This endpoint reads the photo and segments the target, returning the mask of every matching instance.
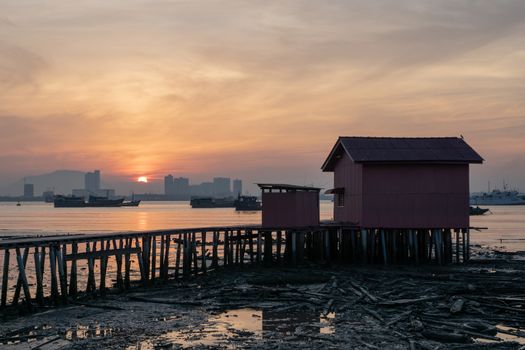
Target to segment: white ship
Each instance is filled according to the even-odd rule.
[[[476,193],[470,196],[470,204],[473,205],[525,205],[525,194],[521,194],[517,191],[513,190],[500,190],[496,189],[489,192]]]

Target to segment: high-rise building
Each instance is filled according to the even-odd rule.
[[[233,182],[233,196],[235,197],[239,197],[237,196],[242,195],[242,180],[238,179],[234,179]]]
[[[171,174],[164,177],[164,194],[169,197],[174,195],[174,179],[172,175]]]
[[[215,177],[213,180],[213,195],[217,198],[221,198],[231,196],[231,180],[230,178],[220,177]]]
[[[185,200],[189,199],[190,193],[189,179],[187,178],[180,177],[178,178],[173,179],[173,183],[174,199],[179,200]]]
[[[24,184],[24,197],[29,198],[35,197],[34,196],[34,185],[32,184]]]
[[[85,175],[85,185],[84,189],[89,193],[93,193],[95,194],[99,192],[100,188],[100,171],[98,170],[93,171],[95,172],[87,172]]]

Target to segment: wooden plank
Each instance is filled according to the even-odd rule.
[[[101,295],[105,295],[106,291],[106,273],[107,259],[104,255],[101,259],[99,269],[100,277],[99,286],[99,290]],[[107,242],[107,247],[105,243],[105,240],[101,240],[101,246],[100,251],[107,251],[110,241]]]
[[[213,238],[212,257],[212,266],[213,268],[217,268],[218,266],[218,252],[219,238],[219,234],[217,231],[213,231]]]
[[[18,266],[19,274],[20,278],[22,282],[22,286],[24,291],[25,299],[27,305],[30,310],[32,309],[31,298],[29,287],[25,271],[25,269],[27,261],[25,263],[23,260],[22,256],[20,252],[20,248],[16,247],[16,254]],[[26,248],[24,254],[25,256],[25,252],[30,250],[28,249],[30,248]]]
[[[126,243],[125,248],[126,252],[124,254],[124,265],[125,269],[124,278],[124,288],[126,289],[130,288],[130,277],[131,263],[130,254],[132,254],[128,251],[131,249],[132,242],[131,238],[126,238],[125,241]]]
[[[199,271],[198,266],[197,247],[196,233],[194,231],[192,234],[192,243],[191,245],[193,257],[194,267],[194,274],[197,275]]]
[[[154,283],[153,282],[156,277],[156,270],[157,250],[157,238],[158,237],[155,236],[151,237],[152,241],[152,246],[151,269],[151,274],[150,283]]]
[[[160,279],[164,279],[164,258],[165,240],[166,236],[160,236],[160,245],[159,264],[159,277]]]
[[[7,299],[7,295],[9,276],[9,270],[10,250],[5,248],[4,252],[3,267],[2,283],[1,298],[0,307],[4,308],[6,307]]]
[[[114,250],[116,250],[115,257],[116,261],[117,273],[116,284],[119,289],[122,290],[124,289],[123,277],[122,272],[122,254],[121,252],[123,248],[123,240],[119,238],[119,244],[117,249],[117,243],[115,239],[112,240],[113,244]]]

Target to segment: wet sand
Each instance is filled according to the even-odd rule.
[[[520,349],[525,346],[525,308],[525,265],[511,255],[495,255],[491,252],[478,250],[477,258],[465,266],[383,267],[306,265],[295,268],[252,268],[223,270],[209,275],[147,289],[138,289],[122,294],[112,294],[105,298],[87,299],[66,307],[45,310],[29,315],[4,314],[0,327],[1,349],[93,349],[246,348],[267,348],[424,349],[462,349],[467,348]]]

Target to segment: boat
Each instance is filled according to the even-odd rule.
[[[192,197],[190,200],[190,204],[192,208],[218,208],[235,207],[235,202],[232,197],[221,198],[205,197]]]
[[[72,196],[56,195],[55,194],[53,203],[55,208],[64,207],[70,208],[73,207],[86,207],[86,202],[84,201],[84,197],[79,197],[71,195]]]
[[[124,199],[125,198],[113,199],[109,199],[108,197],[94,196],[90,195],[88,201],[86,205],[88,207],[118,207],[122,206]]]
[[[484,215],[486,213],[490,211],[488,208],[481,208],[478,206],[475,207],[471,206],[470,207],[469,215],[474,216]]]
[[[138,207],[141,201],[142,200],[130,200],[132,201],[124,202],[123,202],[121,206],[126,207]]]
[[[235,200],[235,210],[238,211],[255,211],[262,210],[262,206],[257,197],[255,196],[243,196],[239,194],[237,200]]]
[[[490,192],[485,192],[474,194],[470,197],[470,204],[473,205],[525,205],[525,195],[520,193],[515,190],[503,190],[495,189]]]
[[[21,203],[19,202],[17,202],[16,206],[21,206]]]

